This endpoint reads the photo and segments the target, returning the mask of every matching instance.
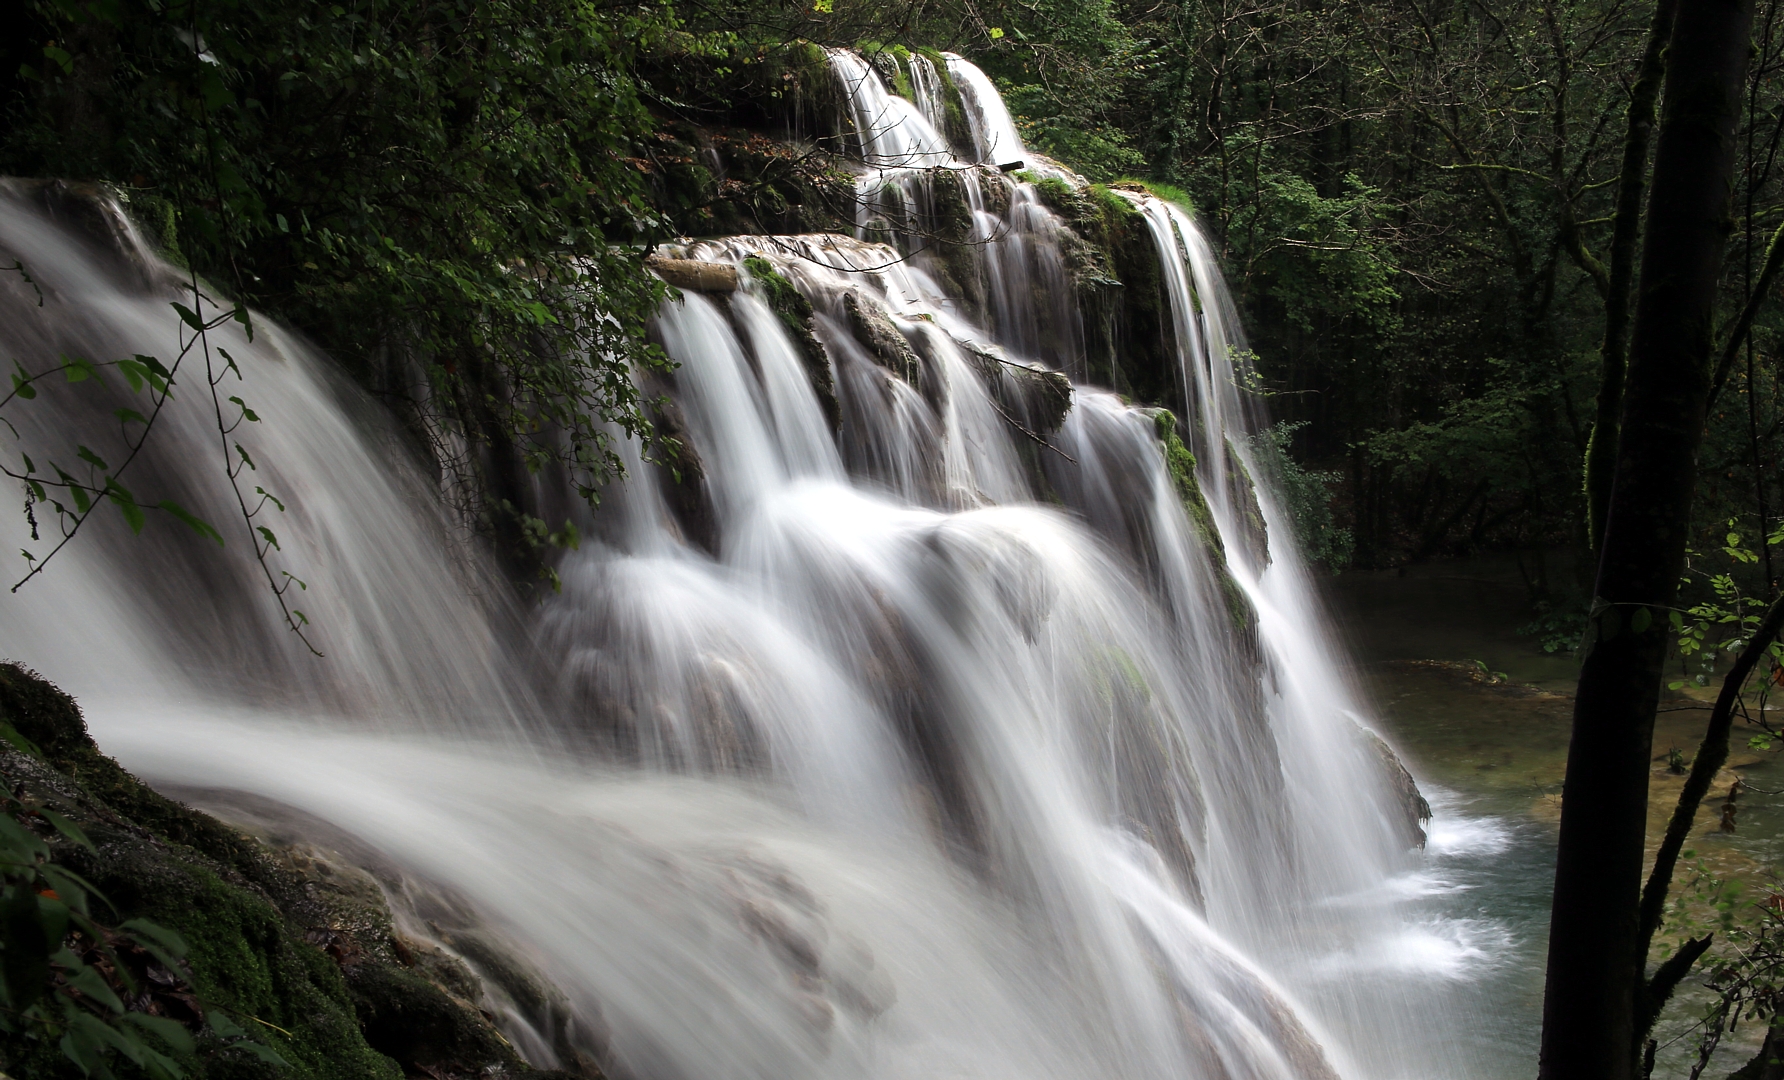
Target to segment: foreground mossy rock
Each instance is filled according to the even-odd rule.
[[[1225,545],[1196,475],[1196,459],[1180,437],[1177,417],[1168,410],[1160,408],[1151,411],[1167,471],[1196,535],[1198,544],[1219,584],[1232,628],[1253,655],[1257,653],[1257,611],[1227,566]]]
[[[189,947],[190,990],[203,1008],[227,1011],[289,1064],[281,1069],[207,1034],[182,1066],[190,1077],[217,1080],[282,1077],[306,1080],[398,1080],[402,1077],[481,1078],[562,1076],[530,1069],[466,994],[476,994],[475,979],[444,980],[397,937],[376,888],[346,904],[340,894],[324,894],[269,846],[153,791],[97,749],[72,698],[16,663],[0,663],[0,778],[23,803],[54,809],[78,823],[94,842],[96,852],[53,841],[56,860],[86,877],[110,903],[94,913],[112,924],[143,917],[182,935]],[[16,1035],[0,1035],[0,1067],[15,1078],[75,1079],[82,1074],[54,1047]],[[112,1062],[121,1077],[137,1076],[128,1061]]]

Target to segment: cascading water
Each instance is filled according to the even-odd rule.
[[[561,563],[562,594],[519,611],[433,501],[392,426],[305,346],[265,323],[253,343],[221,330],[261,415],[250,448],[292,511],[281,523],[325,658],[296,647],[235,541],[220,551],[158,522],[139,538],[106,520],[0,611],[0,648],[79,695],[101,745],[147,777],[191,791],[248,793],[333,824],[430,889],[443,890],[562,992],[557,1021],[507,1009],[504,1026],[537,1064],[580,1050],[638,1080],[797,1077],[1398,1078],[1469,1075],[1452,1037],[1468,988],[1401,963],[1405,940],[1433,937],[1396,906],[1394,883],[1418,869],[1408,824],[1321,633],[1321,616],[1257,454],[1234,360],[1238,326],[1207,245],[1180,209],[1135,195],[1158,243],[1206,518],[1194,514],[1160,444],[1160,415],[1040,368],[1040,327],[1075,300],[1006,237],[1047,232],[1031,187],[961,163],[920,108],[891,95],[859,56],[833,54],[873,172],[947,166],[1006,207],[974,257],[1002,294],[977,313],[896,248],[845,236],[748,237],[691,244],[677,255],[739,266],[739,289],[669,302],[657,333],[679,367],[666,386],[702,476],[667,478],[624,445],[633,476],[581,523],[594,539]],[[24,261],[45,298],[12,281],[1,335],[10,356],[169,354],[179,347],[178,279],[142,250],[94,245],[17,187],[0,196],[0,258]],[[210,418],[180,390],[139,479],[219,522],[230,520]],[[79,436],[104,453],[110,416],[63,389],[36,404],[20,440],[35,453]],[[951,57],[983,162],[1026,152],[983,73]],[[743,261],[763,257],[812,301],[819,358],[792,335]],[[691,481],[706,506],[702,529],[663,492]]]
[[[971,129],[974,143],[974,161],[999,167],[1026,164],[1027,153],[1007,107],[990,79],[975,65],[956,55],[948,54],[946,58],[949,72],[958,87]]]

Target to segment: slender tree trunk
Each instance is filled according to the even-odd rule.
[[[1622,407],[1630,297],[1651,135],[1664,66],[1664,54],[1678,0],[1657,0],[1647,43],[1628,106],[1627,128],[1613,227],[1605,295],[1606,324],[1601,349],[1600,389],[1584,467],[1588,517],[1588,540],[1594,552],[1599,550],[1616,465],[1618,424]]]
[[[1638,1074],[1637,1016],[1645,969],[1639,914],[1652,734],[1667,639],[1666,628],[1683,562],[1710,380],[1711,316],[1729,219],[1735,140],[1752,20],[1752,0],[1698,0],[1678,6],[1668,50],[1662,121],[1659,131],[1614,476],[1603,536],[1597,587],[1577,692],[1561,819],[1545,998],[1541,1080],[1630,1080]]]

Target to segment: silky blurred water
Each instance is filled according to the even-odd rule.
[[[670,300],[652,329],[678,367],[654,382],[695,465],[674,474],[622,439],[630,477],[573,517],[587,541],[557,559],[561,591],[524,606],[441,499],[400,429],[311,349],[264,318],[252,343],[232,326],[214,336],[242,365],[240,393],[265,419],[241,433],[267,487],[289,503],[277,566],[301,578],[319,657],[288,634],[249,557],[200,379],[186,374],[136,478],[147,502],[167,494],[231,531],[220,550],[160,519],[138,538],[108,517],[0,611],[0,647],[80,697],[102,746],[155,782],[255,797],[350,834],[557,986],[575,1044],[619,1077],[1096,1076],[1260,1080],[1500,1076],[1475,1041],[1494,1029],[1533,937],[1499,883],[1529,848],[1511,819],[1441,793],[1431,841],[1418,851],[1364,696],[1352,682],[1255,440],[1240,326],[1211,248],[1183,210],[1135,193],[1167,282],[1181,424],[1205,508],[1190,504],[1166,465],[1158,413],[1053,374],[1082,368],[1073,286],[1061,263],[1060,223],[1026,184],[977,163],[1027,152],[981,72],[953,57],[948,71],[968,89],[974,147],[953,147],[933,126],[934,105],[896,98],[862,57],[838,51],[832,67],[849,97],[862,235],[740,238],[683,244],[671,253],[736,267],[738,291]],[[195,303],[172,269],[137,244],[82,235],[27,185],[0,197],[0,256],[28,263],[45,304],[9,281],[0,341],[17,356],[173,354],[186,342],[171,302]],[[886,215],[918,220],[940,184],[958,184],[986,232],[971,257],[982,303],[948,293],[911,237],[871,243]],[[127,391],[55,387],[20,424],[21,444],[45,460],[81,443],[116,453],[110,409]],[[748,259],[764,258],[811,302],[821,359],[789,333]],[[555,1061],[550,1018],[508,1009],[503,1025],[540,1065]],[[10,515],[0,522],[15,547],[33,543]]]

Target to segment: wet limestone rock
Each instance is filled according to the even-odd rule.
[[[909,342],[877,303],[864,299],[854,291],[843,295],[843,305],[851,331],[858,342],[885,368],[917,389],[922,390],[922,364]]]
[[[718,526],[716,512],[705,476],[703,463],[693,442],[679,404],[669,395],[667,381],[660,377],[647,384],[646,395],[650,400],[650,417],[657,436],[655,458],[664,499],[684,538],[710,552],[716,552]]]
[[[1400,812],[1396,822],[1409,846],[1424,847],[1427,837],[1423,825],[1432,818],[1432,809],[1418,788],[1416,781],[1392,747],[1376,733],[1352,721],[1353,727],[1359,738],[1363,740],[1386,774],[1394,794],[1395,806]]]
[[[929,171],[929,215],[922,258],[947,295],[962,298],[964,310],[983,317],[986,303],[985,282],[980,263],[985,254],[985,244],[974,240],[974,219],[968,191],[978,188],[983,202],[981,173],[994,172],[980,168],[967,169],[939,166]],[[1001,175],[996,182],[1003,185]]]
[[[814,333],[813,309],[808,299],[766,259],[757,255],[744,259],[744,268],[761,287],[767,302],[784,324],[798,347],[810,382],[827,422],[833,432],[842,430],[842,417],[833,374],[828,355]]]
[[[1065,374],[1010,361],[991,353],[968,346],[966,350],[989,390],[1005,413],[1021,423],[1026,430],[1037,435],[1052,434],[1060,429],[1074,402],[1072,383]]]
[[[1242,538],[1254,564],[1261,570],[1270,564],[1267,525],[1257,497],[1255,485],[1249,470],[1229,438],[1226,443],[1229,501],[1242,532]]]

